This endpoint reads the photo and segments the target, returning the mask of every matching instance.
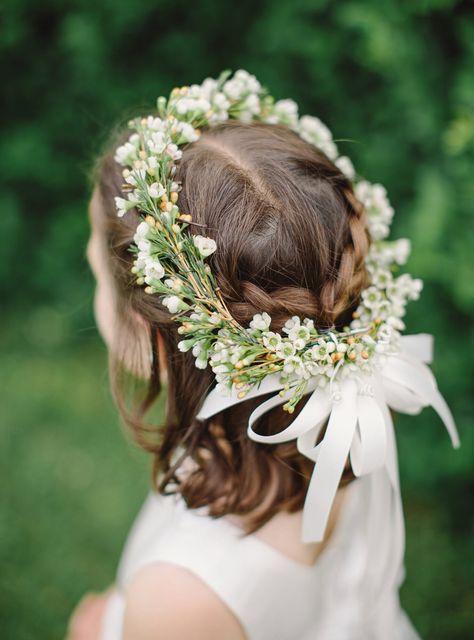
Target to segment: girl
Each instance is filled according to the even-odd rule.
[[[332,414],[321,419],[307,392],[292,406],[274,402],[274,389],[225,398],[216,347],[209,367],[202,340],[190,349],[177,322],[193,319],[179,295],[200,271],[212,275],[226,321],[251,328],[256,339],[277,340],[303,326],[317,337],[318,364],[311,379],[322,380],[339,362],[364,366],[365,351],[356,324],[352,335],[343,332],[358,316],[361,302],[373,280],[369,252],[372,240],[362,191],[356,198],[349,159],[338,158],[334,143],[320,121],[297,119],[296,106],[290,101],[272,102],[252,75],[240,70],[233,76],[172,92],[168,105],[158,102],[160,118],[143,120],[137,125],[158,159],[153,165],[142,149],[133,161],[126,158],[138,138],[121,131],[97,163],[90,212],[92,232],[86,253],[97,281],[95,308],[97,323],[108,348],[113,391],[119,410],[138,442],[153,456],[152,488],[129,534],[119,567],[116,585],[103,594],[86,596],[70,620],[69,640],[205,640],[414,639],[418,637],[399,604],[398,590],[403,578],[403,520],[395,470],[390,484],[383,468],[364,474],[358,462],[356,436],[350,433],[351,456],[330,460],[320,447],[316,463],[315,445],[324,444],[329,451]],[[203,255],[202,264],[166,281],[174,295],[164,297],[157,260],[150,267],[151,243],[160,241],[176,232]],[[301,540],[313,469],[324,474],[316,484],[328,511],[320,533]],[[305,415],[311,429],[320,428],[309,447],[278,435]],[[189,136],[183,143],[155,149],[169,120]],[[165,423],[159,427],[144,421],[156,402],[166,385]],[[146,396],[129,407],[125,400],[130,377],[146,381]],[[348,416],[341,424],[365,425],[360,417]],[[386,449],[395,460],[389,426]],[[169,263],[189,246],[181,243]],[[169,172],[170,188],[165,184],[163,166]],[[193,137],[181,122],[194,126]],[[265,399],[274,405],[260,410]]]

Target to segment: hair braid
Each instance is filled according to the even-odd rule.
[[[370,242],[369,234],[367,229],[365,208],[357,199],[350,185],[345,185],[341,190],[341,194],[347,204],[348,230],[346,243],[341,254],[335,278],[328,280],[323,287],[321,293],[321,307],[329,327],[336,323],[342,318],[346,321],[345,312],[356,303],[361,290],[366,286],[368,275],[365,265],[365,260]]]

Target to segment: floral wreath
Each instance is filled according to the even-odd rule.
[[[299,117],[297,104],[290,99],[275,101],[253,76],[241,69],[231,76],[227,70],[216,80],[207,78],[203,83],[174,89],[168,99],[161,97],[157,100],[158,115],[130,120],[129,127],[135,131],[126,143],[116,149],[115,160],[123,167],[125,198],[116,197],[117,214],[121,216],[134,207],[141,212],[143,219],[138,226],[130,249],[135,255],[132,271],[147,293],[156,294],[180,324],[178,331],[184,338],[177,345],[182,352],[192,350],[197,368],[204,369],[210,364],[216,377],[218,390],[228,394],[234,386],[241,399],[268,375],[279,373],[284,392],[291,389],[291,395],[282,408],[291,413],[306,390],[309,379],[316,376],[320,386],[330,384],[354,371],[369,372],[382,364],[385,354],[397,351],[407,301],[417,299],[423,283],[407,274],[395,275],[408,258],[410,247],[408,239],[386,240],[394,213],[383,186],[357,179],[350,158],[340,155],[329,130],[318,118],[307,115]],[[286,125],[325,154],[353,182],[355,195],[366,209],[368,228],[372,241],[366,260],[370,284],[362,291],[360,305],[354,313],[352,322],[341,331],[316,329],[313,319],[294,316],[286,322],[281,333],[270,331],[271,317],[267,312],[255,314],[248,327],[241,326],[230,314],[221,296],[210,268],[204,260],[218,248],[215,239],[183,232],[193,222],[190,214],[179,210],[180,183],[175,181],[176,165],[182,155],[180,146],[198,140],[202,127],[210,127],[230,119],[251,122],[276,123]]]
[[[384,187],[358,178],[348,157],[339,155],[329,130],[318,118],[306,115],[300,117],[294,100],[274,100],[252,74],[240,69],[233,76],[226,70],[217,80],[208,78],[202,84],[173,89],[168,99],[160,97],[157,102],[158,114],[132,120],[128,123],[133,132],[127,142],[116,149],[115,160],[124,167],[123,197],[115,198],[119,217],[136,208],[142,217],[129,250],[135,255],[132,272],[148,294],[157,295],[179,324],[179,350],[192,352],[198,369],[212,368],[217,381],[200,406],[195,419],[204,420],[245,399],[278,392],[255,408],[248,419],[247,435],[256,442],[271,444],[295,440],[298,450],[315,463],[305,500],[302,525],[302,541],[322,541],[331,508],[348,455],[355,476],[368,476],[370,501],[378,501],[377,509],[384,510],[380,528],[371,528],[369,547],[378,550],[382,539],[395,571],[387,570],[385,588],[393,588],[403,559],[404,529],[393,424],[389,408],[412,415],[432,405],[446,426],[454,448],[460,443],[453,417],[427,364],[432,359],[432,339],[428,334],[402,335],[406,303],[419,297],[423,282],[399,271],[408,258],[410,247],[408,239],[387,240],[393,215]],[[198,140],[202,127],[211,127],[230,119],[286,125],[325,154],[353,184],[355,196],[365,209],[368,232],[372,241],[365,261],[370,280],[348,327],[319,330],[311,318],[290,317],[280,333],[270,330],[271,316],[265,312],[255,314],[246,328],[237,322],[229,312],[206,258],[219,248],[214,239],[185,231],[193,222],[190,214],[179,210],[180,183],[175,180],[176,166],[182,155],[181,146]],[[304,394],[313,393],[295,419],[279,433],[265,436],[253,429],[260,416],[279,404],[290,414]]]

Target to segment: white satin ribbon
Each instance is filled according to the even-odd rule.
[[[329,385],[324,388],[318,387],[316,378],[310,380],[305,393],[311,396],[296,418],[281,432],[267,436],[258,434],[253,428],[257,420],[270,409],[285,403],[292,391],[286,391],[281,397],[278,393],[257,407],[249,417],[248,436],[256,442],[272,444],[296,440],[298,451],[316,463],[306,495],[303,513],[302,540],[306,542],[318,542],[323,540],[329,515],[348,455],[354,474],[359,477],[385,467],[394,491],[399,492],[398,468],[393,430],[389,407],[399,412],[417,414],[426,406],[432,406],[445,424],[454,447],[459,447],[459,438],[451,412],[437,388],[434,376],[425,363],[431,361],[432,339],[427,333],[401,337],[401,351],[395,355],[389,355],[381,371],[370,376],[357,373],[339,382],[337,392],[332,393]],[[244,398],[239,398],[234,388],[228,397],[213,389],[207,396],[196,418],[204,420],[227,408],[245,400],[283,389],[278,373],[266,376],[258,388],[254,387]],[[329,419],[324,436],[320,443],[315,444],[328,417]]]

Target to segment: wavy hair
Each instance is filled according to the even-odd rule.
[[[292,315],[313,318],[316,328],[341,327],[349,323],[368,278],[364,264],[369,245],[364,209],[355,197],[350,182],[324,154],[282,125],[229,121],[202,132],[199,140],[183,147],[183,155],[178,165],[176,179],[183,182],[179,198],[180,211],[192,214],[191,233],[200,233],[217,240],[218,250],[207,259],[229,310],[238,322],[247,325],[255,313],[267,311],[273,320],[270,329],[277,332]],[[133,257],[128,250],[140,216],[135,210],[118,220],[113,197],[121,195],[122,169],[114,160],[114,150],[129,134],[120,131],[97,161],[93,176],[101,201],[101,224],[116,290],[118,326],[132,325],[137,312],[148,325],[152,362],[145,397],[127,404],[119,353],[111,354],[110,371],[114,398],[137,443],[153,454],[152,485],[162,493],[180,491],[190,509],[206,505],[213,516],[232,514],[247,515],[247,532],[255,531],[279,511],[294,512],[302,508],[313,464],[298,452],[294,442],[268,446],[251,441],[246,434],[247,420],[254,408],[270,395],[244,401],[203,422],[196,420],[197,411],[214,381],[213,371],[196,369],[192,354],[178,351],[178,325],[156,296],[146,294],[130,272]],[[144,421],[148,411],[155,405],[161,391],[156,332],[161,333],[167,356],[167,403],[163,425]],[[260,418],[255,429],[268,435],[286,427],[307,402],[304,396],[291,417],[278,406]],[[187,476],[178,472],[183,459],[194,461],[193,468]],[[121,350],[138,355],[138,345],[130,344],[131,332]],[[340,483],[344,484],[354,478],[348,464]]]

